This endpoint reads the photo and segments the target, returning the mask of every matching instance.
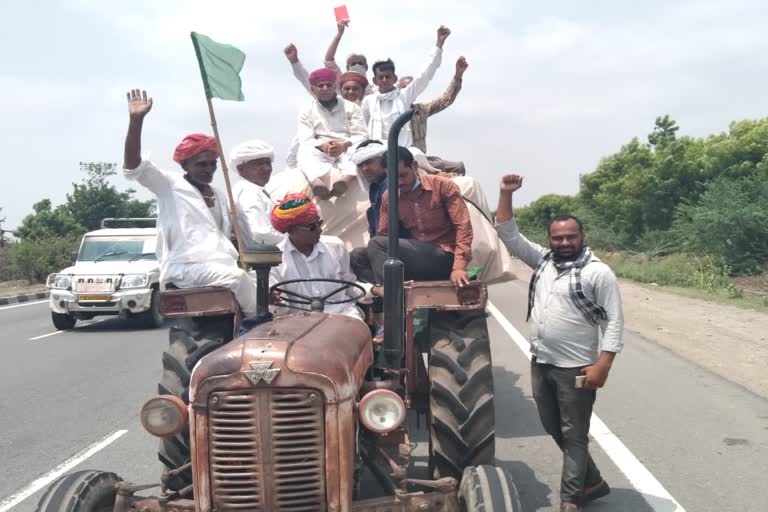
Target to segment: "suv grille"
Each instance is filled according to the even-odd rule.
[[[306,389],[267,388],[212,393],[209,399],[210,460],[212,501],[215,511],[312,512],[325,509],[324,426],[324,405],[319,392]]]

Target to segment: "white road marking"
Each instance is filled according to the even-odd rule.
[[[679,504],[663,486],[606,425],[594,412],[591,418],[590,434],[597,443],[625,476],[633,487],[638,491],[653,511],[676,512],[685,512],[684,508]],[[529,341],[517,330],[492,302],[488,300],[487,307],[491,314],[527,357],[531,358]]]
[[[58,331],[53,332],[38,336],[37,337],[29,338],[29,341],[34,341],[56,335],[67,331],[58,330]],[[83,322],[79,323],[79,327],[85,327],[99,323],[104,321],[108,319],[108,317],[100,318],[100,319]]]
[[[0,512],[6,512],[27,498],[39,491],[52,482],[112,443],[128,432],[127,430],[117,430],[101,440],[93,444],[60,464],[51,470],[35,480],[19,491],[0,502]]]
[[[0,307],[0,310],[12,309],[32,305],[46,303],[50,302],[49,301],[48,299],[43,299],[45,300],[32,301],[20,303],[12,305],[9,305]]]
[[[35,337],[29,338],[29,341],[34,341],[45,338],[65,332],[66,331],[64,331],[59,330],[54,332],[42,335]]]

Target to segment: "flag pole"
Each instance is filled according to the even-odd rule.
[[[248,270],[246,262],[244,260],[244,251],[242,237],[235,204],[227,165],[222,146],[212,102],[212,97],[210,88],[204,68],[199,45],[195,32],[191,32],[191,37],[197,58],[206,97],[211,123],[219,154],[229,205],[229,213],[237,243],[237,247],[242,269],[247,272]]]
[[[246,263],[243,256],[244,252],[242,237],[231,185],[228,169],[221,142],[211,98],[206,97],[212,126],[220,157],[221,166],[225,184],[229,205],[229,212],[235,236],[237,241],[237,245],[242,269],[247,272],[248,270]]]

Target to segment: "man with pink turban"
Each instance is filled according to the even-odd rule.
[[[146,91],[134,90],[128,92],[129,126],[125,146],[123,173],[129,180],[134,180],[157,195],[158,212],[157,227],[158,232],[157,255],[160,265],[160,279],[163,290],[169,283],[181,288],[215,286],[226,287],[233,291],[246,318],[256,314],[256,283],[237,265],[238,253],[229,238],[231,228],[226,195],[211,187],[220,150],[214,138],[203,134],[192,134],[185,137],[174,151],[173,158],[184,169],[184,175],[163,171],[141,156],[141,136],[144,118],[152,108],[152,99],[147,97]]]
[[[283,262],[277,267],[273,267],[270,277],[270,285],[289,280],[310,278],[321,279],[336,279],[357,282],[357,277],[350,271],[350,258],[344,244],[338,237],[322,236],[322,220],[318,215],[317,207],[306,194],[288,194],[273,210],[271,216],[272,226],[279,232],[288,234],[286,238],[277,245],[283,252]],[[342,287],[338,283],[326,282],[292,283],[284,287],[288,290],[309,297],[323,297]],[[363,314],[353,301],[340,304],[325,304],[325,312],[350,316],[362,320]],[[334,301],[342,300],[347,297],[355,298],[361,293],[355,288],[346,288],[330,299]],[[370,284],[359,283],[366,291],[366,297],[370,298]]]
[[[309,79],[315,100],[310,107],[300,114],[298,125],[298,139],[300,146],[298,156],[298,166],[312,184],[314,194],[320,199],[329,199],[333,194],[342,195],[351,183],[356,182],[356,166],[351,162],[349,148],[367,138],[367,131],[360,106],[337,96],[337,75],[332,69],[320,68],[311,73]],[[342,177],[332,184],[333,193],[329,190],[331,175],[340,173]]]

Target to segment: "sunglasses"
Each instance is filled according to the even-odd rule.
[[[302,226],[298,226],[295,228],[302,230],[310,232],[314,232],[318,230],[323,224],[323,219],[319,219],[311,223]]]

